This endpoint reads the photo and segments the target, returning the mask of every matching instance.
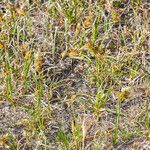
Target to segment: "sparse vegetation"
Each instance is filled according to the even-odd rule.
[[[150,149],[150,64],[150,5],[149,0],[82,0],[30,0],[11,1],[5,0],[0,2],[0,149],[21,150],[37,149],[42,150],[109,150]]]

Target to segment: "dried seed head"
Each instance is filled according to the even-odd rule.
[[[103,56],[103,54],[102,56],[99,52],[98,54],[97,52],[96,57],[99,63],[102,63],[104,59]]]
[[[29,51],[27,52],[26,52],[25,56],[25,60],[29,60],[31,56],[31,52]]]
[[[75,33],[77,37],[80,31],[81,26],[79,22],[76,26],[76,32]]]
[[[130,89],[132,88],[128,87],[124,87],[126,88],[122,88],[121,92],[120,92],[117,94],[118,98],[118,100],[122,100],[121,101],[125,99],[128,99],[130,95]]]
[[[15,11],[15,5],[9,2],[8,4],[7,2],[7,8],[11,11]]]
[[[23,4],[19,7],[16,8],[16,11],[19,16],[24,16],[25,15],[25,11],[26,5],[25,3]]]
[[[72,95],[71,98],[72,101],[74,101],[77,96],[78,95]]]
[[[66,50],[62,52],[61,55],[62,60],[66,58],[68,56],[68,52]]]
[[[68,53],[68,55],[70,58],[74,58],[79,56],[79,54],[77,50],[75,49],[70,49]]]
[[[118,23],[120,20],[120,16],[119,12],[118,12],[114,9],[112,9],[111,12],[111,18],[114,23]]]
[[[85,48],[93,55],[99,54],[98,53],[98,47],[94,46],[95,45],[90,42],[89,42],[85,44]]]
[[[19,51],[24,55],[26,55],[26,52],[28,48],[27,44],[21,44],[23,45],[19,45]]]
[[[35,56],[35,69],[37,73],[38,71],[38,74],[41,70],[42,64],[42,60],[41,55],[39,49]]]
[[[0,11],[0,22],[3,21],[3,16]]]
[[[18,8],[17,7],[16,11],[19,16],[24,16],[25,14],[25,13],[24,9]]]
[[[1,41],[0,43],[0,49],[3,49],[4,47],[4,45]]]
[[[92,16],[90,14],[85,20],[83,23],[83,27],[85,28],[89,27],[90,24],[91,26],[92,20]]]

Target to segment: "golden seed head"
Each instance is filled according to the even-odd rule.
[[[25,11],[23,9],[19,8],[17,8],[16,11],[18,15],[19,17],[20,15],[20,17],[25,15]]]
[[[35,56],[35,69],[37,73],[38,71],[38,74],[41,70],[42,64],[42,60],[41,55],[39,49]]]
[[[62,60],[66,58],[68,56],[68,52],[66,50],[62,52],[61,55]]]
[[[29,60],[31,56],[31,52],[29,51],[27,52],[26,52],[25,56],[25,60]]]
[[[88,16],[83,23],[83,27],[86,28],[90,26],[88,25],[91,25],[92,20],[91,16]]]
[[[130,87],[125,87],[127,88],[122,88],[121,92],[120,92],[117,94],[118,98],[118,100],[121,100],[128,99],[130,94]]]
[[[104,59],[103,58],[103,54],[102,56],[99,52],[97,55],[96,53],[96,57],[99,62],[102,63]]]
[[[75,31],[76,35],[77,37],[80,31],[81,26],[79,22],[76,26],[76,33]]]
[[[79,54],[77,50],[75,49],[70,49],[68,53],[68,55],[70,58],[74,58],[79,56]]]
[[[89,42],[85,44],[85,48],[92,54],[96,55],[98,52],[98,47],[96,47],[90,42]]]
[[[0,43],[0,49],[3,49],[4,47],[4,45],[1,41]]]

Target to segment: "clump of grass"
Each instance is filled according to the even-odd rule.
[[[28,117],[21,123],[23,127],[21,136],[24,140],[23,141],[27,147],[41,149],[105,149],[113,149],[126,140],[130,140],[130,138],[143,136],[149,139],[149,85],[149,35],[149,13],[146,7],[149,1],[133,0],[126,2],[122,0],[116,1],[89,1],[85,2],[77,0],[67,2],[58,0],[54,1],[31,1],[27,2],[22,0],[15,3],[10,3],[4,2],[0,4],[4,7],[0,14],[0,75],[0,102],[5,100],[14,105],[9,107],[21,107],[27,111]],[[15,150],[19,144],[12,131],[13,140],[9,140],[8,135],[0,137],[0,147],[8,146]],[[94,120],[86,119],[85,116],[92,116]],[[32,136],[35,141],[32,141]]]

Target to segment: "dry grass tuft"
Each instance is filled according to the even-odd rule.
[[[51,149],[68,150],[126,150],[133,149],[150,150],[150,60],[150,19],[149,0],[91,0],[87,1],[75,0],[66,1],[58,0],[43,0],[39,1],[35,0],[30,1],[26,0],[3,0],[0,4],[0,149],[21,150],[38,149],[53,150]]]

